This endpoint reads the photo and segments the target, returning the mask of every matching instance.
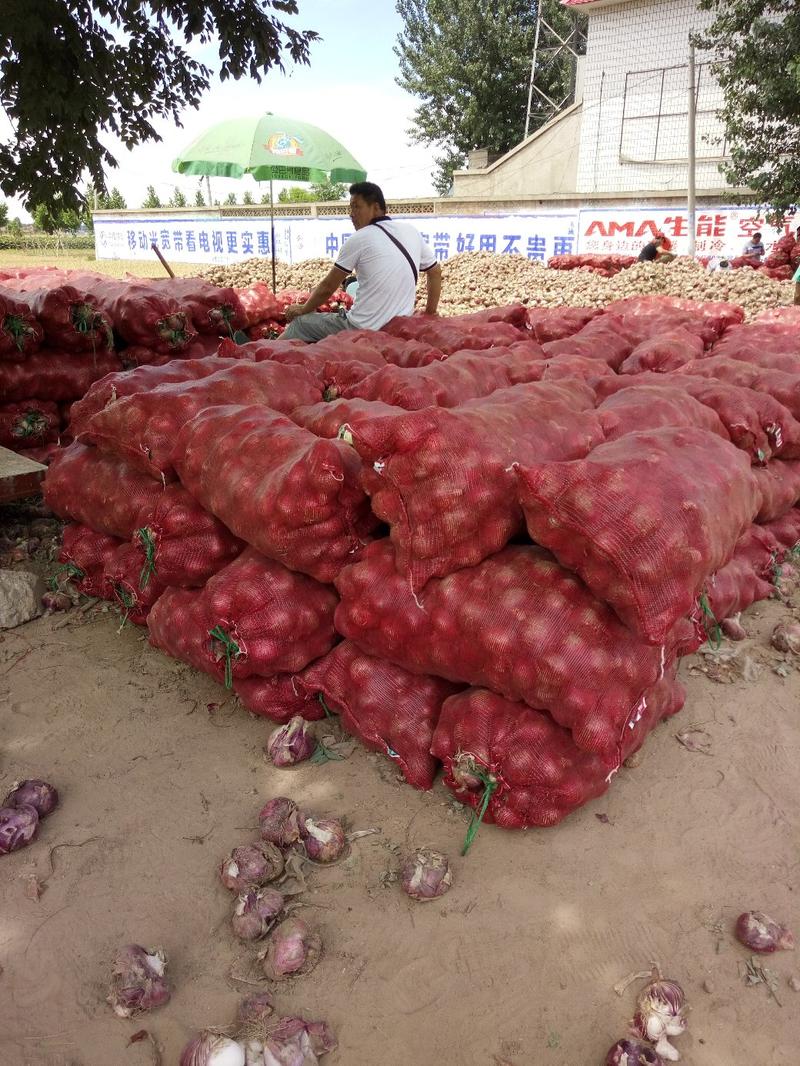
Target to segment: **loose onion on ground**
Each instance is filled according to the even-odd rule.
[[[59,798],[57,789],[48,783],[39,779],[26,779],[13,785],[3,804],[3,807],[16,807],[27,805],[35,809],[40,819],[44,818],[57,807]]]
[[[263,840],[273,843],[280,847],[285,847],[297,842],[300,836],[300,824],[303,817],[295,802],[285,797],[276,797],[265,804],[259,814],[259,820],[261,836]]]
[[[279,980],[308,973],[317,965],[322,949],[321,937],[300,918],[288,918],[273,930],[263,961],[264,972],[270,979]]]
[[[307,721],[300,716],[294,716],[288,723],[279,727],[270,734],[265,751],[272,763],[279,768],[293,766],[310,758],[316,749],[317,743],[310,725]]]
[[[111,988],[107,1000],[119,1017],[126,1018],[162,1005],[170,1000],[170,991],[165,977],[166,957],[162,949],[148,950],[135,943],[120,949],[115,957]]]
[[[39,816],[35,808],[29,805],[22,805],[14,807],[0,807],[0,855],[8,854],[28,845],[36,834],[39,822]]]
[[[252,889],[238,896],[231,921],[233,931],[236,936],[245,940],[256,940],[265,936],[284,906],[284,896],[278,891],[271,888]]]
[[[748,911],[739,915],[736,925],[736,935],[739,940],[752,951],[759,953],[770,953],[780,950],[794,950],[795,944],[794,934],[786,927],[781,925],[772,918],[761,911]]]
[[[428,901],[442,896],[452,886],[452,875],[447,858],[442,854],[429,849],[416,849],[405,861],[400,874],[401,885],[406,894],[418,901]]]
[[[311,861],[322,864],[332,863],[344,856],[348,848],[347,840],[344,827],[337,818],[316,818],[308,817],[302,822],[300,828],[301,839],[307,856]]]
[[[253,886],[260,886],[280,876],[284,867],[283,857],[276,845],[264,841],[235,848],[231,854],[220,866],[220,876],[225,887],[234,892],[241,893]]]
[[[245,1051],[239,1043],[220,1034],[208,1031],[203,1031],[196,1036],[186,1045],[181,1055],[179,1066],[245,1066]]]
[[[618,1041],[608,1051],[605,1062],[605,1066],[664,1066],[663,1060],[651,1045],[634,1038],[625,1038]]]

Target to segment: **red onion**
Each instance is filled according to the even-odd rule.
[[[626,1038],[620,1040],[609,1049],[605,1062],[605,1066],[664,1066],[663,1060],[650,1044],[645,1043],[637,1039]]]
[[[247,1026],[263,1024],[274,1012],[274,1004],[272,995],[265,991],[248,997],[242,1001],[239,1007],[237,1020],[240,1025]]]
[[[452,876],[447,858],[440,853],[427,849],[417,849],[407,858],[401,870],[400,877],[402,888],[410,897],[418,901],[428,901],[442,896],[452,885]]]
[[[758,953],[771,953],[777,950],[793,950],[795,946],[795,939],[793,933],[786,927],[781,925],[769,916],[760,911],[749,911],[739,915],[736,925],[736,937],[751,950]]]
[[[289,918],[284,921],[272,932],[263,963],[263,967],[267,977],[276,980],[301,975],[312,971],[319,959],[322,947],[321,938],[300,918]]]
[[[260,830],[262,839],[283,847],[293,844],[299,839],[302,815],[294,801],[285,797],[276,797],[268,802],[259,813]]]
[[[240,1044],[222,1035],[208,1031],[203,1031],[192,1039],[182,1051],[179,1066],[245,1066],[245,1052]]]
[[[681,1035],[686,1027],[686,1021],[683,1015],[685,1004],[685,997],[681,986],[676,982],[664,979],[658,976],[645,987],[637,998],[637,1010],[632,1023],[632,1034],[655,1043],[655,1050],[664,1060],[677,1061],[680,1057],[678,1052],[669,1042],[668,1037]]]
[[[0,807],[0,855],[7,854],[28,845],[36,834],[39,821],[39,816],[35,808],[29,805],[22,805],[14,807]]]
[[[344,827],[338,819],[332,818],[305,818],[300,827],[300,833],[307,857],[314,862],[325,864],[336,861],[343,856],[348,846]]]
[[[285,901],[283,895],[275,889],[269,888],[257,889],[253,888],[238,897],[232,918],[232,926],[234,934],[244,940],[258,940],[265,935],[282,909]]]
[[[782,652],[800,653],[800,623],[794,622],[789,622],[776,625],[771,636],[771,643],[773,647]]]
[[[166,958],[163,950],[159,948],[152,952],[136,944],[126,946],[119,950],[115,958],[110,995],[106,998],[118,1016],[126,1018],[167,1003],[170,998],[170,990],[165,979]]]
[[[309,1022],[302,1017],[282,1017],[272,1029],[266,1042],[266,1048],[274,1054],[280,1063],[296,1063],[301,1066],[306,1063],[315,1063],[318,1057],[336,1049],[337,1042],[333,1033],[325,1021]],[[290,1049],[305,1057],[289,1058],[285,1051]]]
[[[51,612],[69,610],[73,605],[71,598],[65,593],[48,591],[43,594],[41,598],[41,603],[44,609]]]
[[[720,623],[720,627],[724,635],[730,640],[738,642],[747,638],[747,632],[744,628],[738,615],[725,619]]]
[[[58,804],[59,798],[56,788],[48,783],[38,779],[27,779],[13,785],[3,804],[4,807],[18,807],[24,805],[32,806],[37,812],[41,820],[55,809]]]
[[[278,728],[271,733],[265,750],[273,764],[277,767],[286,767],[293,766],[310,758],[316,749],[317,743],[309,723],[300,716],[294,716],[288,723]]]
[[[225,887],[234,892],[241,893],[254,886],[259,886],[280,876],[284,867],[283,857],[275,845],[267,842],[258,842],[235,848],[231,854],[220,866],[220,876]]]

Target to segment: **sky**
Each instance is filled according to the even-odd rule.
[[[418,101],[395,84],[399,61],[392,50],[403,24],[391,0],[298,0],[300,14],[290,20],[297,28],[317,30],[322,39],[311,45],[310,66],[287,65],[285,75],[275,70],[266,75],[260,86],[251,79],[221,82],[215,77],[198,110],[188,109],[182,115],[182,128],[169,121],[156,124],[163,141],[149,143],[130,151],[110,137],[105,140],[120,165],[106,174],[107,186],[119,188],[131,209],[141,206],[148,184],[153,184],[160,199],[165,203],[178,185],[192,203],[200,179],[180,176],[170,170],[173,158],[207,128],[227,118],[270,111],[319,125],[343,144],[391,198],[432,195],[433,149],[410,143],[408,133]],[[213,199],[223,201],[229,192],[235,192],[239,201],[247,189],[260,200],[258,185],[248,175],[240,180],[211,178]],[[193,49],[191,53],[211,67],[218,57],[213,49]],[[9,217],[29,218],[19,202],[9,199]],[[1,137],[8,136],[8,125],[0,133]]]

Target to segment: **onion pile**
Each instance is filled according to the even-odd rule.
[[[110,992],[107,999],[118,1017],[127,1018],[167,1003],[170,998],[170,991],[165,977],[166,959],[163,949],[147,950],[139,945],[131,944],[120,949],[115,958]]]
[[[299,1016],[280,1017],[275,1023],[264,1022],[260,1032],[254,1036],[244,1028],[237,1041],[211,1030],[205,1030],[196,1035],[183,1049],[179,1066],[316,1066],[321,1056],[335,1049],[338,1041],[325,1021],[307,1021]]]
[[[272,763],[277,767],[282,768],[294,766],[310,758],[316,749],[317,743],[310,724],[300,716],[295,716],[286,724],[279,727],[270,734],[265,751]]]

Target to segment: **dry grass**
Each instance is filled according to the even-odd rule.
[[[51,250],[36,252],[28,250],[8,250],[0,251],[0,270],[6,267],[54,266],[63,269],[72,269],[89,270],[115,277],[121,277],[127,273],[142,277],[166,277],[164,269],[153,255],[152,261],[95,259],[94,251],[88,250],[71,250],[62,254]],[[174,273],[179,276],[196,276],[203,267],[194,264],[170,263]]]

